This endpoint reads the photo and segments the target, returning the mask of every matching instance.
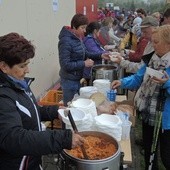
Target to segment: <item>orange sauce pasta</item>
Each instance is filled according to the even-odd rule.
[[[84,145],[87,155],[90,160],[97,160],[104,159],[111,156],[115,154],[117,150],[114,144],[109,141],[106,141],[108,140],[97,137],[92,136],[88,136],[83,138],[85,139]],[[72,156],[80,159],[84,159],[83,154],[80,147],[78,147],[71,150],[67,150],[68,153]]]

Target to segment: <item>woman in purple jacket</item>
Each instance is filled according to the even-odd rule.
[[[83,40],[84,43],[86,47],[87,51],[92,52],[90,53],[95,53],[100,55],[107,52],[102,46],[98,40],[97,38],[98,38],[101,26],[101,24],[97,22],[93,22],[89,23],[89,24],[86,29],[86,35],[84,39]],[[90,79],[91,71],[91,67],[85,67],[84,71],[84,75],[83,75],[84,77],[87,81],[87,83]],[[102,64],[102,58],[99,58],[97,57],[93,59],[94,63],[94,65],[98,64]]]

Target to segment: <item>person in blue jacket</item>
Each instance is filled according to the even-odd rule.
[[[63,91],[63,101],[65,106],[73,99],[75,94],[79,92],[80,86],[80,81],[83,77],[83,72],[85,67],[92,67],[94,63],[93,59],[99,59],[103,58],[109,60],[110,58],[108,54],[91,53],[87,51],[87,50],[83,42],[84,33],[86,32],[86,28],[88,24],[88,20],[86,16],[82,14],[75,14],[72,19],[71,22],[71,27],[67,26],[64,26],[61,30],[59,34],[59,40],[58,47],[59,53],[60,71],[59,76],[60,74],[61,82],[61,87]]]
[[[165,102],[162,114],[162,125],[160,129],[159,135],[160,149],[161,157],[163,164],[167,170],[170,170],[170,77],[170,25],[164,25],[153,29],[152,34],[152,41],[155,52],[152,56],[144,59],[145,63],[137,72],[137,73],[131,76],[118,80],[113,81],[111,86],[114,89],[118,87],[130,89],[138,89],[137,93],[134,100],[137,110],[139,110],[142,117],[142,132],[144,147],[145,155],[144,153],[145,159],[145,170],[150,166],[150,161],[149,161],[151,153],[151,149],[152,143],[155,138],[153,138],[154,128],[156,121],[157,113],[158,115],[157,109],[157,105],[163,100],[159,98],[162,90],[165,90]],[[158,70],[164,73],[164,75],[161,79],[154,76],[150,76],[146,70],[147,66],[153,69]],[[157,149],[156,152],[152,167],[152,170],[158,170],[157,153]]]
[[[35,98],[30,88],[30,84],[32,83],[33,79],[24,76],[29,72],[29,66],[30,60],[34,57],[35,53],[34,47],[31,42],[27,40],[22,36],[16,33],[10,33],[0,37],[0,170],[42,170],[41,163],[41,155],[54,154],[61,153],[65,149],[70,149],[77,146],[82,144],[84,140],[80,135],[73,133],[70,129],[64,130],[50,130],[42,131],[41,121],[49,121],[53,120],[58,117],[58,106],[38,106]]]

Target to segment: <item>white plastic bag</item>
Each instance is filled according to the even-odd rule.
[[[114,115],[105,114],[101,114],[101,115],[95,117],[95,121],[96,127],[98,131],[103,132],[113,137],[118,141],[122,140],[121,139],[122,131],[122,122],[118,116]]]
[[[86,114],[86,115],[82,121],[82,123],[77,125],[77,128],[79,132],[84,131],[89,131],[96,130],[94,126],[94,120],[91,114]],[[71,125],[66,125],[66,129],[72,129]]]

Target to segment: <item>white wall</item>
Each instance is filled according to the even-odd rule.
[[[31,61],[30,68],[30,72],[27,76],[35,77],[35,81],[32,83],[31,87],[34,93],[37,97],[41,96],[47,90],[55,84],[59,78],[59,72],[58,49],[58,36],[61,29],[64,25],[70,25],[70,21],[76,10],[75,7],[75,0],[55,0],[58,2],[57,11],[53,11],[53,0],[0,0],[0,36],[1,36],[10,32],[16,32],[22,35],[29,40],[35,45],[36,49],[36,55]]]

